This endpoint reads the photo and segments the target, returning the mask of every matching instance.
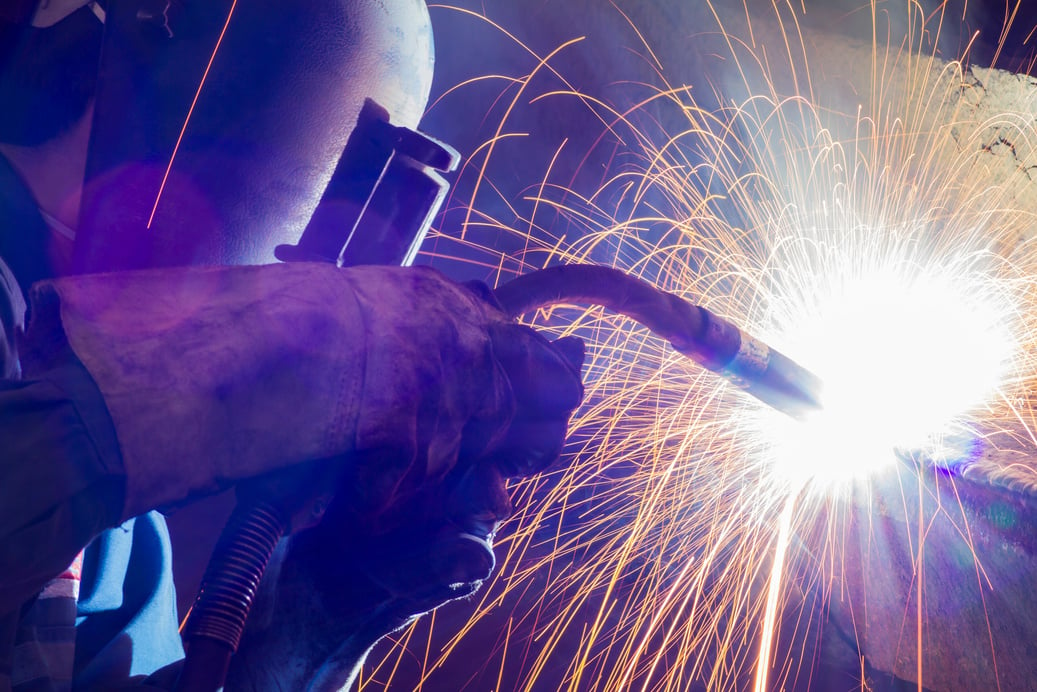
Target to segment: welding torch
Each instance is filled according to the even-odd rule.
[[[679,352],[709,370],[719,374],[759,400],[780,411],[799,419],[821,408],[821,382],[818,377],[786,356],[707,309],[693,304],[674,294],[663,291],[643,280],[612,268],[593,265],[576,264],[556,266],[521,276],[499,287],[494,293],[508,315],[516,317],[542,307],[559,303],[600,305],[631,318],[666,340]]]
[[[323,261],[345,266],[365,264],[411,264],[448,187],[437,171],[448,172],[456,166],[460,157],[452,148],[420,132],[388,124],[388,113],[371,101],[363,108],[355,131],[320,203],[296,246],[280,245],[274,254],[283,261]],[[635,320],[671,343],[676,350],[774,408],[799,419],[820,407],[820,379],[793,361],[712,312],[616,269],[593,265],[561,265],[521,276],[496,289],[495,296],[513,319],[534,309],[559,302],[598,304]],[[391,177],[396,184],[383,184]]]

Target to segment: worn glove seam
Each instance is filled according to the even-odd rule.
[[[344,394],[339,397],[339,413],[335,418],[335,426],[330,426],[325,441],[328,449],[332,449],[344,442],[347,449],[356,449],[357,444],[356,437],[360,412],[360,400],[367,378],[368,328],[367,319],[356,296],[355,287],[343,273],[344,287],[358,320],[360,336],[362,343],[362,349],[346,349],[351,358],[358,361],[341,368],[338,383],[338,390]],[[348,440],[341,439],[348,434],[353,438]]]

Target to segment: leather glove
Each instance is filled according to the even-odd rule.
[[[446,478],[461,454],[474,459],[496,450],[506,475],[538,468],[558,454],[569,414],[578,404],[583,391],[572,383],[573,365],[561,350],[510,320],[486,300],[428,268],[373,267],[342,269],[326,264],[295,263],[253,267],[184,268],[65,278],[35,286],[28,344],[51,344],[65,339],[97,383],[114,423],[127,479],[123,518],[220,490],[239,481],[317,460],[338,458],[357,491],[357,506],[371,516],[392,509],[401,497]],[[533,386],[532,362],[570,373],[566,387]]]
[[[241,646],[232,662],[226,689],[349,689],[368,651],[384,636],[446,602],[473,594],[494,568],[492,542],[499,525],[512,511],[504,476],[525,476],[541,471],[561,446],[568,411],[552,410],[551,403],[579,399],[582,342],[566,339],[549,344],[533,332],[502,330],[505,341],[490,339],[515,392],[518,410],[498,444],[468,454],[465,444],[454,468],[443,478],[396,496],[395,501],[374,515],[357,510],[363,499],[355,497],[361,485],[347,475],[328,512],[316,527],[297,533],[282,543],[265,576]]]

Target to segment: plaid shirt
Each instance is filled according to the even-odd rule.
[[[37,597],[24,608],[16,631],[10,676],[10,681],[13,692],[37,692],[50,691],[59,692],[71,689],[73,675],[77,605],[80,588],[83,554],[80,553],[66,571],[47,584]]]

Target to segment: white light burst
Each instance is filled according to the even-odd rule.
[[[900,452],[950,464],[960,461],[956,445],[947,442],[973,437],[968,421],[996,395],[1018,348],[1013,329],[1014,299],[997,260],[984,246],[973,248],[960,241],[944,250],[922,241],[935,235],[921,228],[904,232],[866,227],[846,232],[800,234],[776,253],[776,260],[799,291],[783,296],[779,286],[769,302],[771,314],[766,323],[777,325],[769,338],[824,381],[824,409],[802,424],[761,409],[755,419],[778,473],[797,485],[810,482],[815,488],[830,490],[833,483],[864,477],[891,464]]]

